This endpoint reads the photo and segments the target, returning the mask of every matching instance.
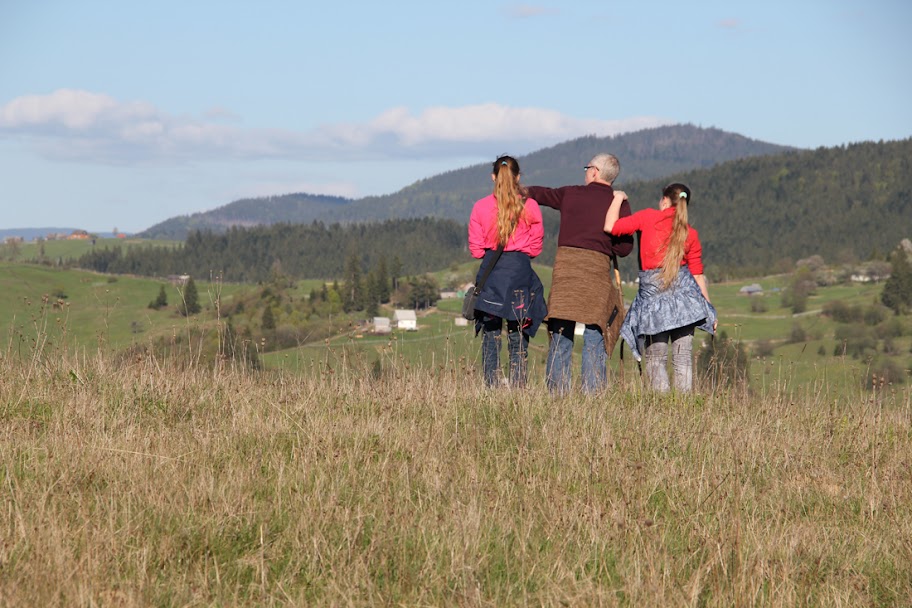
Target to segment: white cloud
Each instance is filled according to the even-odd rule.
[[[556,14],[559,12],[555,9],[551,9],[541,6],[522,4],[507,5],[504,9],[507,15],[514,18],[528,18],[551,14]]]
[[[405,107],[391,108],[365,124],[330,124],[308,132],[273,129],[246,129],[236,124],[224,124],[230,112],[222,108],[198,118],[171,116],[144,102],[120,102],[108,96],[85,91],[62,89],[47,95],[22,96],[0,107],[0,138],[19,138],[32,144],[43,155],[51,159],[114,164],[162,163],[166,164],[233,159],[275,159],[323,161],[350,159],[443,158],[473,154],[489,155],[491,149],[510,149],[522,153],[584,135],[606,136],[669,123],[653,116],[616,119],[569,117],[555,110],[488,103],[459,107],[436,106],[414,113]]]

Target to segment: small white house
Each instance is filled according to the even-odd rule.
[[[375,334],[387,334],[391,333],[391,320],[387,317],[373,317],[373,330]]]
[[[417,316],[414,310],[397,309],[394,312],[393,320],[397,329],[412,331],[417,331]]]

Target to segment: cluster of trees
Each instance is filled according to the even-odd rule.
[[[107,273],[164,276],[175,274],[189,274],[196,277],[219,276],[228,282],[261,282],[267,280],[276,267],[284,274],[296,279],[341,277],[346,271],[346,263],[354,257],[362,267],[374,267],[383,258],[394,252],[398,263],[397,273],[420,274],[448,266],[455,260],[468,260],[465,225],[449,220],[422,218],[347,225],[314,223],[310,224],[278,224],[248,228],[234,227],[223,233],[193,232],[181,247],[111,247],[97,248],[75,260],[79,267]]]
[[[276,269],[269,279],[244,295],[237,296],[220,311],[231,326],[232,335],[255,346],[263,352],[294,347],[309,342],[323,340],[348,327],[362,313],[361,320],[365,321],[380,314],[382,306],[387,305],[419,309],[435,305],[439,297],[439,288],[432,277],[425,275],[400,277],[383,258],[365,273],[352,256],[347,264],[345,280],[322,284],[303,297],[296,295],[296,282]]]
[[[190,316],[199,313],[202,309],[200,304],[198,290],[192,276],[180,290],[180,301],[177,307],[177,311],[183,316]],[[160,310],[168,306],[168,300],[165,286],[161,285],[157,296],[149,303],[148,308],[155,310]]]

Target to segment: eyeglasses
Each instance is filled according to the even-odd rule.
[[[586,165],[588,166],[584,166],[584,170],[588,171],[590,169],[594,168],[600,171],[600,169],[598,166],[592,165]]]

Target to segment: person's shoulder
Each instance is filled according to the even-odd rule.
[[[497,202],[493,194],[490,194],[478,200],[474,203],[473,207],[478,207],[492,204]]]
[[[539,203],[533,197],[529,196],[524,199],[524,208],[528,211],[533,213],[539,216],[541,215],[541,209]]]

